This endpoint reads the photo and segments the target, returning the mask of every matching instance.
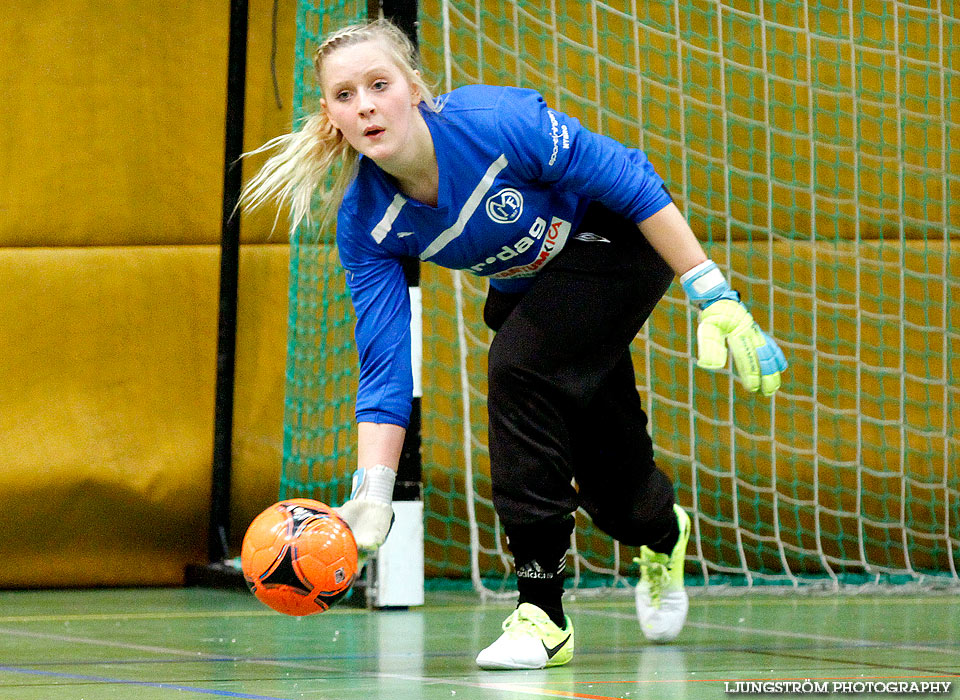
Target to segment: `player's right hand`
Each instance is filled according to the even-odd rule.
[[[727,348],[734,361],[734,367],[744,387],[751,392],[759,391],[766,396],[772,396],[781,386],[781,374],[787,367],[785,356],[774,340],[759,328],[737,292],[733,290],[713,260],[706,260],[681,276],[681,283],[690,301],[700,309],[697,331],[698,367],[710,370],[722,369],[726,364],[728,355]]]
[[[393,511],[390,505],[367,500],[350,499],[341,506],[333,508],[350,527],[356,541],[359,551],[369,553],[374,551],[382,545],[388,534],[393,521]]]
[[[772,396],[781,386],[781,373],[787,366],[784,355],[774,340],[760,329],[747,309],[740,301],[721,299],[701,310],[697,329],[698,351],[697,365],[702,368],[712,370],[720,369],[725,366],[727,359],[727,345],[733,358],[735,369],[744,387],[751,392],[759,391],[766,396]]]
[[[386,539],[393,522],[392,497],[396,472],[381,464],[370,468],[358,468],[353,477],[351,497],[344,504],[334,509],[350,526],[362,557],[371,553],[380,547]]]

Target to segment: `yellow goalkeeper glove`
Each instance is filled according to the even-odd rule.
[[[781,372],[788,368],[784,355],[774,340],[760,329],[736,291],[732,290],[716,264],[709,260],[681,276],[681,283],[691,302],[700,308],[697,332],[698,346],[698,366],[710,370],[722,369],[726,364],[728,345],[735,369],[744,387],[751,392],[759,391],[766,396],[772,396],[781,385]]]

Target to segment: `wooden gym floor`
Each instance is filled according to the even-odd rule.
[[[0,698],[15,700],[64,700],[234,698],[254,700],[322,699],[449,700],[529,697],[687,699],[735,697],[736,681],[785,681],[854,682],[950,682],[951,691],[938,697],[960,697],[960,595],[899,596],[895,595],[693,597],[687,627],[675,643],[658,647],[644,642],[635,619],[632,600],[624,597],[569,600],[565,605],[576,626],[576,653],[570,665],[543,671],[483,672],[473,665],[476,652],[499,635],[500,623],[513,607],[508,603],[481,604],[469,593],[429,593],[425,607],[407,610],[371,611],[343,606],[309,618],[286,618],[267,609],[246,592],[202,589],[143,589],[128,590],[0,592]]]

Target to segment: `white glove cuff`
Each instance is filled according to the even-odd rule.
[[[692,301],[701,301],[719,297],[722,293],[730,289],[728,282],[722,272],[714,262],[710,259],[696,266],[682,275],[680,279],[682,286]]]
[[[685,273],[680,278],[682,286],[690,301],[702,309],[720,299],[740,300],[739,294],[732,290],[723,273],[713,261],[708,259]]]
[[[379,464],[369,468],[358,468],[353,476],[351,499],[368,500],[388,504],[392,504],[396,472],[388,467]]]
[[[708,259],[684,273],[680,278],[681,283],[685,283],[690,279],[698,276],[712,267],[716,268],[716,264],[712,260]]]

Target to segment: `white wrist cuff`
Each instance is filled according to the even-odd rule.
[[[697,265],[686,272],[680,277],[681,283],[685,283],[688,280],[697,275],[712,265],[715,265],[712,260],[708,259],[707,260]]]
[[[726,298],[724,294],[734,294],[722,272],[712,260],[707,260],[688,271],[681,276],[681,284],[691,302],[702,306],[706,302],[714,301],[720,298]]]
[[[351,499],[369,500],[387,504],[391,504],[396,476],[396,472],[388,467],[379,464],[369,468],[360,468],[354,473]]]

